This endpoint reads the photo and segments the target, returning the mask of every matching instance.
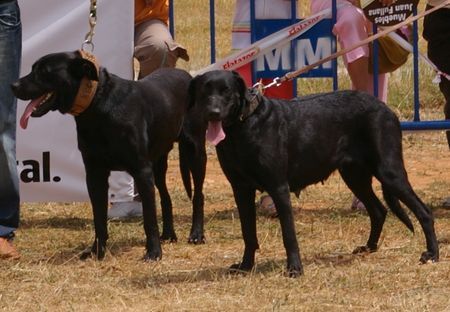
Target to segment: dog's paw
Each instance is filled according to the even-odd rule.
[[[91,249],[90,249],[83,251],[80,256],[80,260],[82,260],[83,261],[89,259],[87,258],[92,258],[93,254],[92,255]]]
[[[94,242],[94,246],[83,251],[80,256],[80,260],[86,260],[89,258],[95,258],[98,260],[103,260],[105,256],[105,251],[106,247],[102,247],[96,248],[97,244],[95,243]]]
[[[189,244],[193,244],[197,245],[201,244],[205,244],[206,242],[205,236],[202,234],[191,234],[189,237],[188,242]]]
[[[419,260],[421,264],[432,263],[438,262],[439,260],[439,258],[437,254],[428,251],[424,251],[426,252],[423,252]]]
[[[169,234],[167,233],[163,233],[160,237],[160,241],[163,242],[172,243],[176,243],[178,241],[177,238],[176,234],[173,232]]]
[[[285,273],[286,276],[292,278],[297,278],[304,274],[302,265],[299,267],[288,267],[286,272]]]
[[[244,274],[248,273],[252,270],[253,266],[245,265],[244,265],[241,263],[238,263],[231,265],[228,270],[229,273],[232,274]]]
[[[162,251],[160,250],[156,250],[158,251],[147,251],[143,258],[143,259],[145,262],[156,261],[160,261],[162,258]]]
[[[352,253],[355,254],[372,253],[377,251],[377,248],[375,247],[363,246],[359,246],[355,248]]]
[[[92,249],[88,249],[84,251],[83,251],[80,256],[80,260],[86,260],[90,258],[95,258],[98,260],[103,260],[105,256],[105,252],[101,252],[97,253],[96,252],[91,250]]]

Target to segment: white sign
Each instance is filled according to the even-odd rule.
[[[85,179],[85,172],[77,145],[74,118],[71,116],[52,111],[39,118],[31,118],[27,130],[17,127],[17,157],[20,183],[21,201],[88,201]],[[88,21],[90,6],[90,0],[73,0],[69,1],[53,0],[19,0],[22,17],[23,33],[23,52],[21,76],[28,74],[33,63],[42,56],[50,53],[79,50],[89,29]],[[134,0],[97,0],[97,24],[93,41],[95,46],[93,52],[98,58],[102,66],[106,67],[110,72],[124,78],[132,78],[132,65],[134,22]],[[23,112],[27,103],[19,100],[17,111],[18,119]]]

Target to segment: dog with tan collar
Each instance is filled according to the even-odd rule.
[[[95,255],[99,260],[104,257],[108,234],[107,230],[108,178],[111,171],[126,171],[133,177],[142,201],[145,234],[147,238],[145,260],[159,260],[162,256],[160,239],[173,241],[177,240],[173,225],[172,204],[166,185],[167,157],[175,142],[179,141],[180,165],[183,181],[188,194],[191,198],[191,176],[194,183],[193,208],[193,220],[189,242],[196,243],[204,243],[203,224],[203,198],[202,189],[206,166],[205,138],[204,132],[196,130],[196,121],[187,114],[187,94],[191,76],[185,71],[172,68],[159,69],[144,79],[137,81],[126,80],[112,74],[99,65],[95,56],[84,51],[48,54],[34,63],[30,74],[21,78],[12,86],[14,94],[22,100],[31,100],[24,112],[19,124],[26,129],[29,117],[40,117],[51,111],[57,110],[64,114],[72,114],[76,122],[78,145],[85,166],[87,187],[93,210],[95,230],[95,239],[91,247],[82,254],[82,259]],[[161,199],[163,227],[161,237],[158,228],[154,185],[158,188]]]

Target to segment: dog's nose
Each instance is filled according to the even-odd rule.
[[[217,108],[211,108],[208,112],[208,118],[211,120],[216,120],[220,119],[220,109],[216,107]]]
[[[17,90],[19,89],[20,85],[18,81],[15,82],[11,84],[11,88],[14,94],[16,94]]]

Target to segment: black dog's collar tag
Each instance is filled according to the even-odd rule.
[[[258,84],[248,90],[250,97],[250,98],[248,106],[244,108],[242,113],[240,117],[240,121],[243,121],[251,115],[256,109],[259,105],[261,98],[263,94],[263,89],[264,91],[262,84]]]

